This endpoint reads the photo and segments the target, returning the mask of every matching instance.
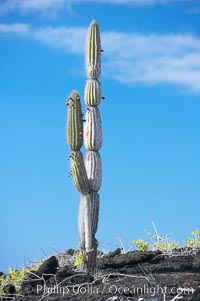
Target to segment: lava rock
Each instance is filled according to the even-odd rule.
[[[91,276],[84,272],[79,271],[68,264],[58,269],[58,271],[42,283],[49,287],[58,285],[66,289],[69,288],[70,293],[62,294],[50,294],[43,300],[54,301],[116,301],[147,300],[151,301],[166,300],[175,300],[179,297],[183,297],[184,301],[200,301],[200,290],[199,286],[200,272],[199,268],[200,252],[190,254],[187,250],[179,250],[171,256],[165,255],[160,252],[141,252],[135,251],[124,254],[120,254],[118,249],[97,259],[97,270],[95,275]],[[21,296],[16,296],[15,301],[38,301],[39,296],[36,292],[36,288],[34,288],[32,294],[21,294]],[[180,296],[177,296],[177,290],[183,289],[183,291],[189,287],[190,293],[184,293]],[[162,290],[166,288],[167,293],[164,296]],[[75,288],[75,292],[80,291],[77,294],[73,293],[72,288]],[[41,291],[40,298],[44,297]],[[42,278],[37,280],[41,281]]]
[[[70,248],[66,250],[65,253],[66,255],[70,255],[73,256],[74,255],[76,251],[73,249]]]
[[[12,295],[16,293],[16,290],[14,285],[10,283],[6,285],[3,287],[3,290],[6,295]]]
[[[52,256],[46,260],[45,261],[39,268],[36,273],[40,278],[43,274],[56,274],[56,273],[58,270],[58,259],[54,256]]]
[[[98,260],[98,265],[100,269],[111,268],[117,268],[122,267],[128,265],[134,265],[136,264],[145,262],[150,260],[154,257],[161,253],[160,251],[154,251],[144,252],[134,251],[128,252],[124,254],[118,254],[119,250],[117,249],[116,251],[108,254]],[[114,252],[114,257],[113,255]]]

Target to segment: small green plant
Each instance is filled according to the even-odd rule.
[[[145,252],[143,251],[148,251],[149,248],[149,244],[143,240],[141,239],[137,239],[139,240],[134,240],[133,239],[132,244],[136,245],[138,251],[141,251]]]
[[[3,287],[7,285],[8,284],[13,284],[15,287],[16,291],[19,291],[21,287],[21,285],[25,277],[31,273],[29,272],[33,272],[37,270],[39,270],[38,269],[44,261],[45,260],[40,260],[38,263],[31,267],[24,267],[20,269],[16,269],[10,268],[9,269],[8,275],[4,275],[0,277],[0,296],[3,295],[4,295]]]
[[[175,249],[179,248],[180,246],[178,242],[174,241],[169,242],[167,239],[168,238],[163,237],[159,237],[152,245],[153,250],[158,250],[163,251],[163,252],[168,250]]]
[[[194,237],[187,237],[186,240],[186,247],[199,248],[200,248],[200,229],[195,229],[197,230],[193,230],[191,233],[191,235]]]
[[[179,248],[180,246],[179,242],[177,242],[171,239],[172,238],[168,235],[167,235],[164,237],[163,237],[159,235],[156,227],[154,223],[152,222],[153,227],[154,229],[154,233],[146,232],[153,241],[152,246],[152,250],[158,250],[164,252]]]
[[[83,268],[84,263],[84,259],[83,255],[80,251],[76,253],[74,264],[75,268],[80,269],[82,266]]]
[[[30,269],[26,268],[18,269],[18,270],[11,268],[10,268],[7,276],[4,275],[0,277],[0,295],[2,295],[4,294],[3,287],[7,285],[8,284],[13,284],[15,287],[16,291],[20,290],[21,284],[25,276],[29,274]]]
[[[0,277],[0,296],[4,294],[3,287],[7,284],[9,283],[6,278],[8,278],[4,275]]]

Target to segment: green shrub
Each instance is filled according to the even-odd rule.
[[[139,251],[148,251],[149,247],[149,244],[141,239],[137,239],[139,240],[134,240],[133,239],[132,244],[136,245],[137,248],[135,248]]]
[[[75,268],[79,269],[79,268],[83,267],[84,263],[84,258],[82,252],[80,252],[80,251],[76,253],[74,264]]]
[[[192,239],[191,237],[187,237],[186,240],[186,247],[199,248],[200,248],[200,229],[195,229],[197,230],[193,230],[191,233],[192,237],[193,235]]]
[[[0,296],[4,294],[3,287],[7,285],[8,284],[13,284],[15,287],[16,291],[19,291],[21,287],[21,284],[25,277],[31,273],[29,272],[33,272],[37,270],[44,261],[45,260],[42,260],[35,265],[36,266],[29,267],[25,267],[20,269],[16,269],[10,268],[8,274],[9,275],[4,275],[0,277]]]
[[[10,268],[7,276],[4,275],[0,277],[0,295],[2,295],[4,294],[3,287],[8,284],[13,284],[15,287],[16,291],[20,290],[21,284],[25,276],[29,274],[30,269],[26,268],[18,269],[18,270],[11,268]]]

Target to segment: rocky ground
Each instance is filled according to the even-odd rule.
[[[200,301],[200,250],[180,249],[167,254],[163,254],[159,251],[152,251],[144,252],[132,251],[122,255],[120,248],[105,255],[99,254],[96,274],[92,276],[87,274],[80,270],[76,270],[73,265],[75,250],[69,249],[63,254],[49,257],[40,267],[37,271],[29,275],[27,279],[23,282],[21,290],[16,293],[15,288],[11,285],[7,285],[4,289],[6,293],[2,300],[28,301],[51,300],[57,301],[60,300],[80,300],[84,301],[89,300],[128,301],[143,301],[147,300],[154,301],[173,301],[177,300],[188,301]]]

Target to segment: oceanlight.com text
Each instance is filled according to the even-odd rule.
[[[163,287],[158,286],[151,286],[145,285],[141,287],[130,286],[111,284],[105,284],[101,287],[98,287],[93,284],[89,284],[87,285],[71,285],[67,286],[55,285],[49,287],[41,285],[37,285],[37,294],[50,295],[63,295],[61,296],[70,295],[82,295],[89,294],[98,295],[106,293],[112,295],[122,295],[126,294],[134,296],[141,295],[150,295],[148,296],[163,295],[165,296],[170,295],[176,295],[181,296],[194,294],[194,289],[190,287],[176,287],[168,288],[167,286]]]

